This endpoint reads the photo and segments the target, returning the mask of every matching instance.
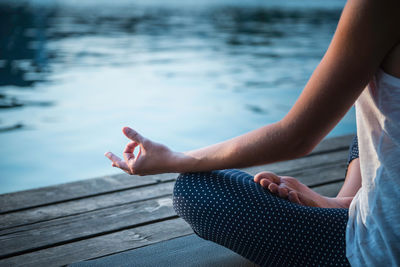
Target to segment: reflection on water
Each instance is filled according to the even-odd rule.
[[[126,140],[120,134],[120,126],[131,125],[147,136],[170,145],[174,149],[185,150],[223,140],[280,119],[286,114],[321,58],[329,43],[344,3],[340,0],[328,1],[258,1],[202,1],[198,4],[187,1],[133,1],[126,0],[110,1],[35,1],[1,1],[0,6],[0,136],[2,158],[0,165],[1,193],[107,174],[113,171],[101,154],[106,150],[120,151]],[[354,116],[350,112],[332,134],[338,135],[354,131]]]
[[[39,101],[23,100],[11,93],[7,93],[5,86],[13,86],[17,89],[34,89],[35,83],[44,81],[46,71],[47,61],[51,56],[46,54],[45,44],[46,42],[46,34],[45,30],[48,26],[48,16],[36,13],[29,7],[21,5],[8,5],[3,2],[0,8],[0,22],[1,26],[0,31],[0,109],[19,108],[26,106],[49,106],[53,103],[45,101]],[[0,120],[0,132],[22,128],[23,124],[19,122],[14,122],[10,125],[4,125]]]

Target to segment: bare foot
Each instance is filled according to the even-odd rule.
[[[291,202],[306,206],[328,208],[349,208],[350,202],[351,204],[352,197],[341,197],[333,198],[325,197],[315,192],[307,186],[303,184],[296,179],[292,177],[286,176],[279,176],[274,173],[270,172],[261,172],[254,176],[254,181],[270,191],[272,193],[277,195],[282,198],[288,199]]]

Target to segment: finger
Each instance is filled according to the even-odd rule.
[[[276,185],[278,184],[272,183],[268,186],[269,191],[274,194],[277,194],[278,192],[278,187],[280,186]]]
[[[126,137],[133,141],[138,143],[140,144],[142,143],[144,138],[137,132],[134,130],[128,127],[124,127],[123,130],[122,130]]]
[[[138,143],[133,141],[129,143],[128,143],[125,148],[124,151],[124,153],[133,153],[136,146],[138,146]]]
[[[117,156],[111,152],[106,152],[104,155],[113,162],[120,161],[122,160]]]
[[[126,172],[129,174],[132,174],[130,169],[126,163],[127,162],[121,161],[117,161],[113,162],[112,166],[115,167],[117,167]]]
[[[278,193],[281,198],[285,198],[285,200],[288,196],[289,191],[288,190],[286,187],[279,187],[278,189]]]
[[[133,153],[135,149],[136,145],[137,146],[139,145],[135,142],[131,142],[127,144],[123,152],[123,155],[126,162],[130,162],[128,161],[135,158],[135,157]]]
[[[258,183],[263,179],[268,179],[272,182],[278,184],[280,184],[280,177],[276,175],[276,174],[272,172],[264,171],[259,173],[254,176],[254,182]]]
[[[288,195],[288,198],[290,202],[294,203],[301,204],[301,203],[297,194],[295,191],[290,191]]]
[[[139,150],[137,154],[137,158],[139,158],[141,156],[142,152],[142,147],[139,146]]]
[[[265,188],[268,188],[269,184],[271,184],[271,181],[267,179],[263,179],[260,181],[260,185]]]
[[[254,182],[259,183],[260,183],[262,179],[268,178],[270,176],[270,172],[265,171],[263,172],[257,173],[254,177]]]
[[[261,173],[259,173],[255,175],[253,179],[254,182],[256,183],[260,183],[262,178],[261,175]]]
[[[129,171],[127,171],[123,169],[120,170],[122,170],[126,173],[131,175],[133,174]],[[119,167],[114,163],[112,163],[112,167]]]
[[[108,158],[112,161],[112,165],[113,167],[117,167],[125,171],[130,173],[130,170],[127,164],[123,161],[117,156],[111,152],[106,152],[105,155]]]

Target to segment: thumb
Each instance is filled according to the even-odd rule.
[[[139,133],[132,129],[128,127],[124,127],[122,130],[125,136],[131,140],[139,144],[141,144],[143,140],[143,138]]]

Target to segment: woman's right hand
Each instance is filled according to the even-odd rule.
[[[113,167],[117,167],[129,174],[134,175],[145,175],[171,172],[175,172],[174,167],[179,159],[184,155],[172,151],[166,146],[152,141],[142,136],[134,130],[128,127],[124,127],[122,130],[125,136],[131,140],[126,146],[123,152],[123,160],[111,152],[106,152],[105,156],[111,160]],[[134,152],[137,146],[139,149],[136,156]]]

